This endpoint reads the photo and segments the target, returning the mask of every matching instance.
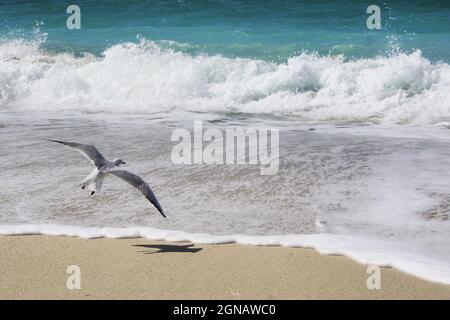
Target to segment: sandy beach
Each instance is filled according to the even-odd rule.
[[[366,267],[343,256],[322,256],[312,249],[262,246],[247,246],[235,244],[209,245],[200,245],[188,243],[173,243],[136,238],[128,239],[86,239],[50,236],[0,236],[0,299],[450,299],[450,286],[428,282],[390,268],[381,268],[381,290],[368,290],[366,283],[367,278]],[[66,272],[70,265],[79,265],[81,273],[81,289],[68,290],[66,282],[71,275]]]

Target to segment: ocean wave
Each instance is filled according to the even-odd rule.
[[[233,112],[293,115],[312,120],[371,120],[384,123],[410,123],[429,124],[447,120],[450,116],[450,66],[445,63],[431,63],[418,50],[410,54],[398,53],[388,56],[369,59],[346,60],[342,57],[321,56],[311,53],[303,53],[290,58],[284,64],[255,59],[229,58],[218,55],[193,55],[162,47],[154,42],[142,39],[137,43],[120,43],[105,50],[100,57],[88,54],[79,57],[66,53],[50,53],[41,48],[39,41],[18,40],[0,41],[0,109],[54,111],[106,112],[119,113],[149,113],[179,111],[214,112]]]
[[[347,235],[319,234],[258,236],[234,234],[230,235],[214,235],[203,233],[189,233],[181,231],[139,227],[125,228],[100,228],[45,224],[29,224],[27,225],[0,225],[0,235],[37,235],[66,236],[86,238],[132,238],[140,237],[152,240],[160,240],[180,242],[188,241],[200,244],[210,244],[235,243],[248,245],[277,246],[312,248],[325,255],[345,255],[362,264],[397,268],[402,271],[430,281],[446,284],[450,284],[450,279],[448,271],[449,265],[447,261],[440,261],[422,254],[408,252],[399,244]]]

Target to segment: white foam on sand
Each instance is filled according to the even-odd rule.
[[[34,235],[39,234],[57,236],[66,236],[86,238],[121,238],[140,237],[152,240],[160,240],[176,242],[187,241],[202,244],[236,243],[250,245],[299,247],[316,249],[319,253],[327,255],[342,255],[347,256],[365,265],[375,265],[395,268],[399,270],[416,276],[426,280],[450,285],[450,261],[439,261],[434,258],[417,253],[408,252],[400,243],[381,240],[373,240],[353,236],[325,234],[291,235],[256,236],[233,234],[235,235],[213,235],[202,233],[187,233],[182,231],[135,227],[131,228],[99,228],[57,225],[49,224],[29,224],[27,225],[0,225],[0,235]]]

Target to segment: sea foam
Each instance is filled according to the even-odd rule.
[[[89,54],[79,57],[66,53],[51,53],[42,49],[38,41],[12,40],[0,42],[0,109],[56,111],[63,110],[68,111],[122,113],[148,113],[178,111],[217,112],[233,112],[293,115],[314,120],[372,120],[384,123],[403,123],[429,124],[446,120],[450,115],[450,67],[447,63],[433,63],[426,59],[419,50],[409,54],[400,53],[371,59],[347,60],[340,56],[321,56],[311,53],[304,53],[291,57],[284,64],[254,59],[229,58],[218,55],[192,55],[169,49],[164,49],[155,42],[142,39],[137,43],[121,43],[107,48],[99,57]]]

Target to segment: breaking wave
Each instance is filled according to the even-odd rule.
[[[310,53],[303,53],[290,58],[283,64],[254,59],[230,58],[221,56],[193,55],[162,47],[154,42],[142,39],[137,43],[128,42],[111,46],[99,56],[88,54],[78,57],[68,53],[53,53],[43,50],[39,41],[18,40],[0,41],[0,109],[25,110],[131,113],[149,113],[179,111],[212,112],[234,112],[291,115],[314,120],[371,120],[384,123],[408,123],[431,124],[450,119],[450,66],[446,63],[430,62],[418,50],[410,54],[398,53],[393,55],[371,59],[346,60],[342,57],[322,56]]]

